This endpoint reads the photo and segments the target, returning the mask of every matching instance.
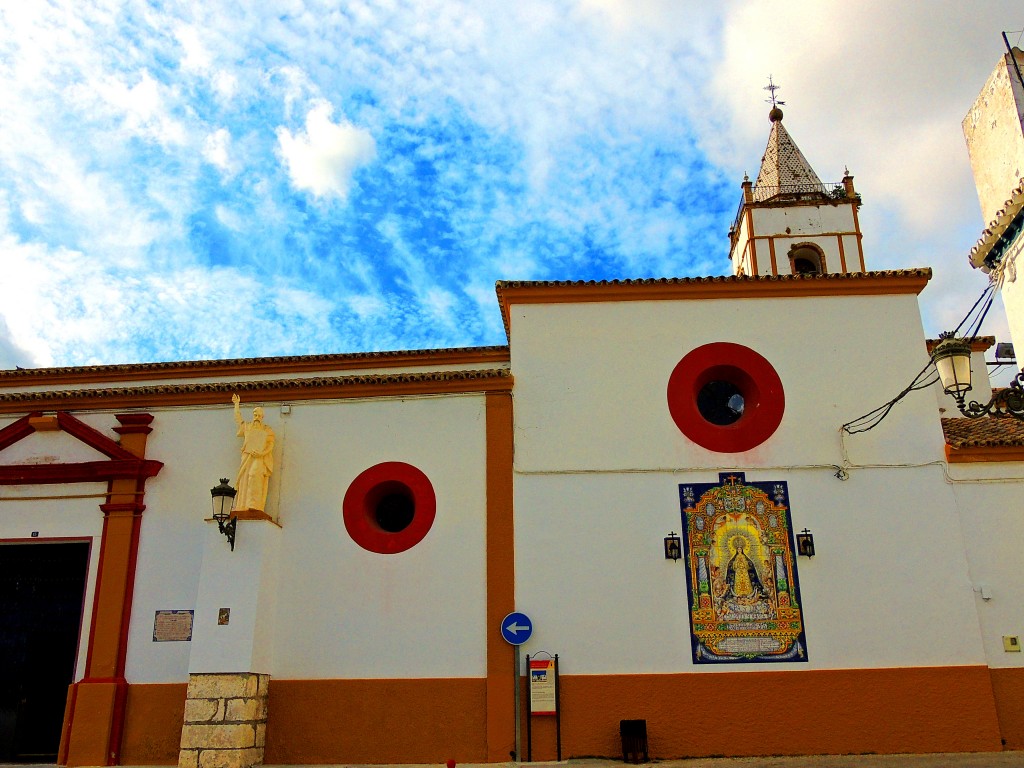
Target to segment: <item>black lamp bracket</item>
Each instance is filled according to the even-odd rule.
[[[978,418],[990,415],[1008,415],[1024,421],[1024,371],[1021,371],[1007,387],[995,394],[989,402],[984,404],[974,401],[967,403],[963,393],[953,395],[959,409],[963,415],[969,418]]]
[[[231,552],[234,550],[237,525],[238,518],[232,515],[227,523],[222,519],[217,520],[220,533],[226,536],[230,545]]]

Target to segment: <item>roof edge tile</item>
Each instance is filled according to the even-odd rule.
[[[0,369],[0,388],[23,385],[38,385],[57,381],[82,383],[89,382],[241,375],[259,373],[308,372],[362,368],[504,362],[509,360],[508,346],[483,346],[412,350],[239,358],[58,367]]]
[[[402,396],[500,391],[511,390],[513,378],[509,369],[458,370],[410,373],[291,378],[268,380],[205,382],[91,389],[74,389],[0,393],[0,414],[73,409],[148,408],[167,406],[229,405],[232,393],[243,393],[273,401],[294,401],[364,397]]]
[[[899,294],[920,294],[932,276],[931,268],[860,272],[753,276],[739,275],[696,277],[627,279],[591,281],[497,281],[495,287],[505,326],[506,336],[510,339],[510,306],[514,303],[573,303],[648,300],[756,299]]]

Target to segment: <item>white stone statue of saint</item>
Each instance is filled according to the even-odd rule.
[[[274,430],[263,422],[263,409],[258,406],[254,408],[252,422],[243,421],[240,408],[240,398],[238,394],[233,394],[234,418],[238,427],[237,436],[242,437],[241,462],[236,481],[236,493],[232,511],[257,511],[264,512],[265,508],[270,475],[273,471]]]

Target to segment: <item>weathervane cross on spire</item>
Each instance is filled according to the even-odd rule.
[[[769,85],[765,86],[763,89],[770,92],[770,99],[765,100],[767,104],[771,102],[773,109],[781,105],[785,105],[785,102],[776,98],[776,91],[781,87],[773,83],[772,76],[769,74]]]

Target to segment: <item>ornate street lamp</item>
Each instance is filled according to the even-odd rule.
[[[220,484],[211,489],[212,504],[213,508],[212,519],[217,521],[220,533],[226,536],[232,552],[234,550],[237,522],[237,518],[230,513],[232,502],[237,493],[235,489],[229,485],[227,478],[220,478]]]
[[[976,401],[966,402],[965,395],[972,388],[971,377],[971,347],[967,340],[956,337],[951,333],[940,334],[940,341],[933,350],[931,357],[938,373],[944,392],[954,398],[961,413],[968,418],[977,418],[988,415],[1008,415],[1024,421],[1024,371],[1018,374],[1008,387],[995,394],[988,403],[982,404]]]

